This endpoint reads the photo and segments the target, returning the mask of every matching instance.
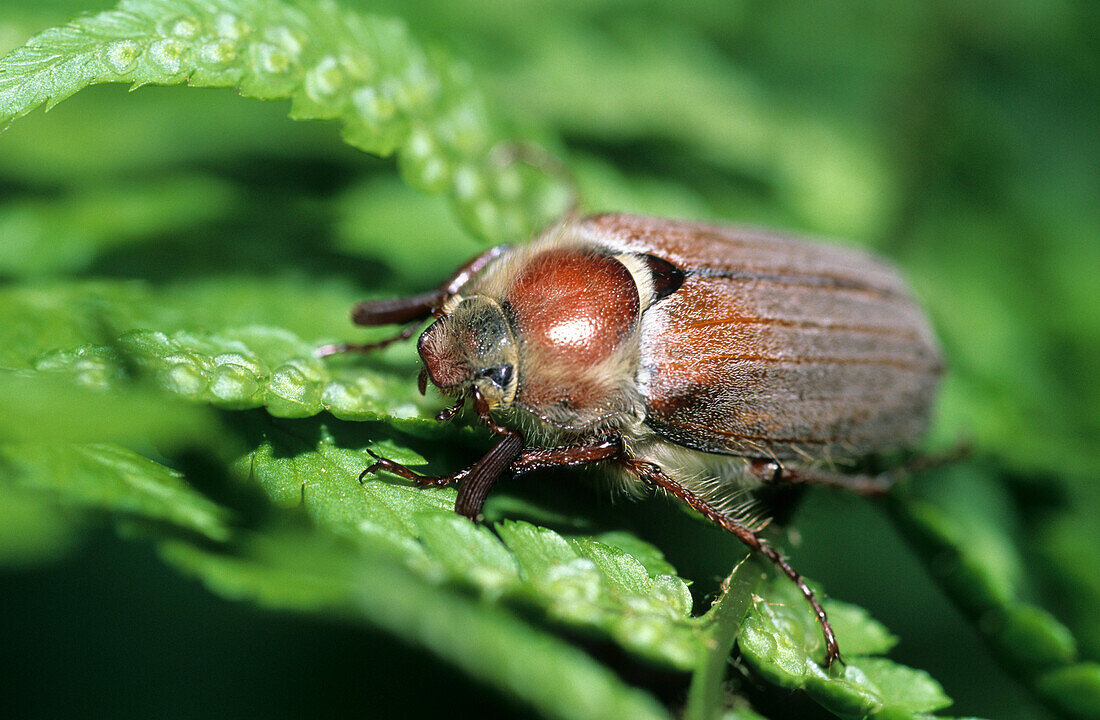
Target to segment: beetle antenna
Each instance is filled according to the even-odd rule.
[[[368,354],[385,348],[390,345],[410,339],[419,327],[419,323],[407,326],[400,333],[376,342],[362,344],[346,343],[338,343],[321,346],[314,350],[314,356],[318,358],[324,358],[332,355],[350,353],[359,353]]]

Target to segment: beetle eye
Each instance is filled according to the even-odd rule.
[[[488,379],[495,385],[502,389],[506,389],[511,381],[514,369],[512,365],[500,365],[486,370],[481,373],[482,376]]]

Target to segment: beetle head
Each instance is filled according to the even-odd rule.
[[[431,382],[447,393],[462,395],[476,386],[491,408],[508,407],[515,396],[517,384],[516,369],[518,359],[515,338],[504,311],[496,301],[483,295],[474,295],[460,301],[452,311],[441,316],[421,335],[418,344],[418,351],[424,363],[426,373]]]

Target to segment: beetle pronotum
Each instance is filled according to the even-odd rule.
[[[877,495],[886,489],[885,478],[837,473],[834,465],[917,442],[925,428],[943,363],[928,324],[894,268],[864,253],[753,229],[613,214],[561,222],[527,245],[495,247],[462,267],[439,289],[411,297],[358,303],[352,321],[363,326],[412,323],[397,336],[376,344],[330,346],[321,353],[374,349],[412,336],[422,320],[435,319],[419,338],[421,392],[429,381],[458,403],[439,414],[440,421],[452,418],[469,398],[479,418],[500,440],[481,460],[451,476],[423,476],[380,456],[362,475],[384,469],[428,487],[459,482],[455,511],[476,519],[495,479],[553,467],[603,465],[629,488],[656,487],[674,496],[769,559],[796,584],[816,614],[825,636],[827,666],[840,652],[823,608],[799,574],[761,536],[730,499],[768,483],[820,483]]]

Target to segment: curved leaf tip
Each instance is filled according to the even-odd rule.
[[[80,18],[42,32],[0,60],[0,125],[5,125],[42,105],[52,106],[91,84],[118,83],[174,85],[185,83],[201,87],[237,87],[244,96],[259,99],[292,99],[291,116],[296,119],[336,119],[342,121],[344,140],[369,153],[385,156],[398,152],[401,174],[410,185],[428,192],[450,194],[459,217],[476,236],[495,241],[523,238],[560,215],[562,194],[555,181],[537,168],[500,163],[491,151],[505,140],[505,130],[456,61],[428,52],[410,37],[403,21],[348,11],[327,0],[124,0],[113,10]]]

